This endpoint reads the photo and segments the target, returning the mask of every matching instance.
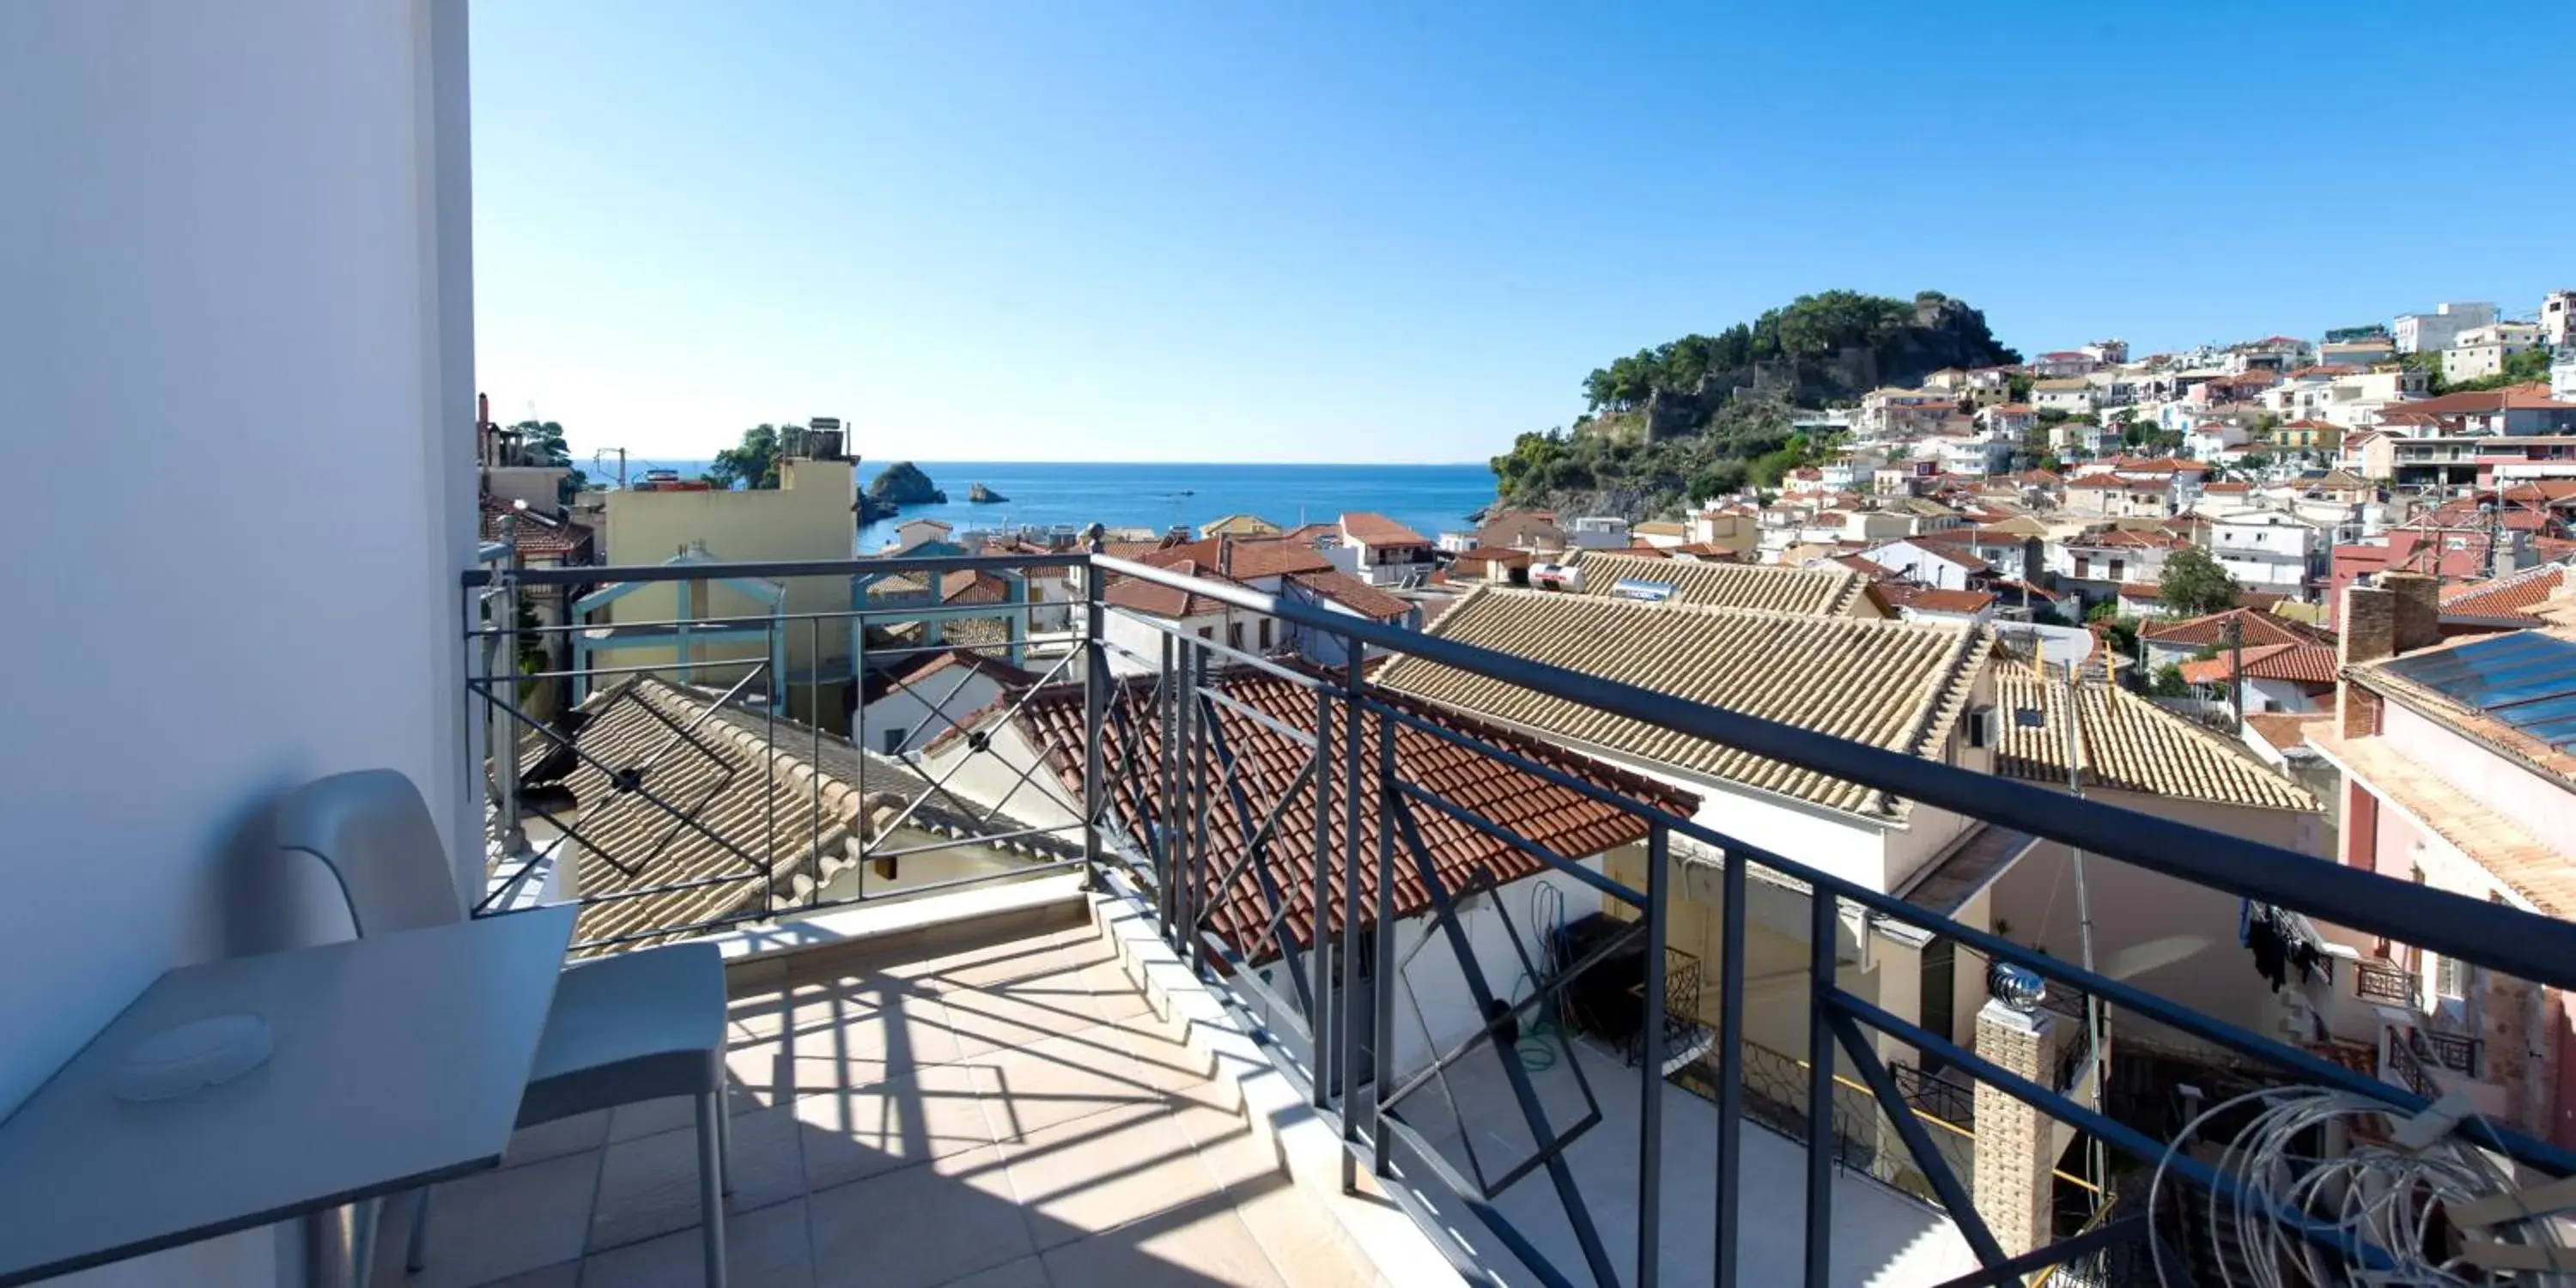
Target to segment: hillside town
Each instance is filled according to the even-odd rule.
[[[1471,527],[1429,533],[1359,510],[1293,526],[1239,512],[1167,529],[960,528],[938,518],[905,519],[845,577],[728,578],[727,561],[848,560],[856,463],[835,420],[784,435],[774,488],[733,491],[666,478],[556,504],[562,470],[528,463],[508,432],[486,425],[481,445],[485,533],[526,566],[706,565],[702,580],[579,584],[526,606],[549,635],[544,669],[571,680],[527,700],[532,713],[606,720],[639,694],[666,720],[724,719],[759,756],[790,756],[813,738],[836,784],[937,783],[947,817],[1072,818],[1084,664],[1099,656],[1131,702],[1160,691],[1176,641],[1197,641],[1212,669],[1201,683],[1266,729],[1313,736],[1318,716],[1279,676],[1365,674],[1387,703],[1549,757],[1557,773],[1647,799],[1924,909],[2060,957],[2134,961],[2132,983],[2427,1096],[2451,1090],[2540,1138],[2576,1141],[2576,1038],[2533,1019],[2556,995],[2384,937],[2362,935],[2115,864],[2093,869],[2096,916],[2080,924],[2065,896],[2066,846],[1700,741],[1616,723],[1546,693],[1453,670],[1329,627],[1337,618],[1402,629],[2099,801],[2555,917],[2575,912],[2557,820],[2576,807],[2567,702],[2576,699],[2576,291],[2551,293],[2528,324],[2462,303],[2331,334],[2139,357],[2106,340],[2007,367],[1941,371],[1801,421],[1814,455],[1771,488],[1714,498],[1667,522],[1496,507]],[[2144,1020],[2111,1020],[2108,1056],[2062,1035],[2028,1075],[2070,1095],[2106,1097],[2148,1131],[2174,1131],[2181,1110],[2158,1088],[2238,1077],[2222,1053]],[[1964,1046],[2005,1049],[1988,983],[1951,940],[1885,924],[1854,931],[1867,972],[1845,986]],[[2030,1168],[1979,1175],[1979,1213],[2025,1248],[2064,1232],[2071,1140],[2041,1123]],[[1963,1151],[2027,1111],[1893,1046],[1923,1116]],[[813,879],[826,891],[996,873],[1050,856],[1026,844]],[[1195,590],[1108,572],[1098,652],[1085,649],[1088,561],[923,571],[923,559],[1043,560],[1088,552],[1195,580]],[[1497,876],[1509,900],[1554,878],[1463,831],[1432,847],[1436,865]],[[1807,1040],[1804,1009],[1784,1001],[1743,1017],[1746,1056],[1789,1071]],[[1803,953],[1800,890],[1756,884],[1755,955]],[[1601,871],[1642,881],[1636,835],[1585,831],[1572,797],[1527,825],[1574,829]],[[1862,1172],[1930,1198],[1885,1140],[1853,1139]],[[770,721],[719,694],[767,652]],[[2458,681],[2502,648],[2522,682],[2509,695]],[[1461,997],[1418,1002],[1451,1037],[1477,1013]],[[636,880],[608,863],[584,867],[587,894],[610,898]],[[1678,1068],[1705,1057],[1715,1002],[1683,1001],[1701,1024]],[[1538,791],[1488,760],[1478,792]],[[1714,917],[1691,920],[1692,954],[1723,952]],[[684,839],[668,848],[720,872],[725,852]],[[860,629],[798,632],[786,624],[835,613]],[[613,914],[633,921],[657,907],[640,887]],[[1677,863],[1719,860],[1676,840]]]

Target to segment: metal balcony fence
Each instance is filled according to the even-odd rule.
[[[1784,1179],[1745,1174],[1743,1121],[1768,1122],[1804,1143],[1803,1282],[1826,1285],[1836,1251],[1834,1181],[1860,1136],[1909,1170],[1954,1223],[1982,1268],[1952,1283],[2013,1285],[2112,1245],[2153,1245],[2161,1237],[2135,1216],[2113,1216],[2025,1255],[2008,1256],[1978,1216],[1946,1111],[1926,1111],[1873,1039],[1888,1038],[1941,1063],[1947,1083],[1996,1091],[2181,1184],[2234,1200],[2240,1187],[2206,1164],[1839,985],[1834,944],[1848,913],[1917,929],[2294,1080],[2420,1110],[2427,1090],[2412,1092],[1725,833],[1646,792],[1611,790],[1480,724],[1447,720],[1372,686],[1364,653],[1404,653],[2061,843],[2157,873],[2562,988],[2576,987],[2576,927],[2230,836],[1430,636],[1313,604],[1094,553],[521,570],[502,553],[460,578],[461,621],[484,661],[464,687],[489,729],[495,856],[492,913],[574,858],[618,888],[576,890],[586,915],[630,903],[653,913],[606,915],[589,951],[1046,871],[1077,871],[1134,901],[1187,963],[1276,1042],[1277,1062],[1345,1141],[1345,1184],[1363,1169],[1463,1266],[1499,1250],[1544,1284],[1661,1282],[1666,1181],[1692,1168],[1715,1178],[1706,1283],[1738,1283],[1739,1190]],[[939,777],[901,743],[890,756],[849,742],[835,684],[866,689],[886,661],[925,657],[945,646],[936,624],[999,620],[981,649],[1053,633],[1064,650],[993,701],[986,720],[1079,706],[1071,740],[1039,748],[1052,771],[1004,764],[984,722],[959,721],[931,702],[915,734],[965,750]],[[1714,1146],[1685,1158],[1665,1149],[1662,1045],[1670,1041],[1667,938],[1676,840],[1720,857],[1719,953],[1697,980],[1716,1040],[1691,1074],[1717,1109]],[[1619,930],[1574,955],[1505,919],[1513,978],[1491,977],[1470,940],[1462,907],[1491,897],[1490,882],[1443,873],[1424,838],[1463,831],[1500,843],[1621,914]],[[1635,884],[1535,842],[1398,757],[1399,739],[1483,756],[1642,828],[1646,861]],[[1591,972],[1630,969],[1639,1038],[1633,1181],[1615,1195],[1578,1183],[1568,1152],[1606,1121],[1570,1026],[1545,1022]],[[838,609],[709,617],[529,624],[518,606],[527,590],[661,584],[764,584],[926,583],[926,597]],[[1746,889],[1756,874],[1807,894],[1806,1051],[1781,1061],[1745,1041]],[[1395,1063],[1408,969],[1427,954],[1458,975],[1485,1021],[1407,1070]],[[1437,1147],[1452,1082],[1473,1067],[1499,1079],[1523,1147],[1503,1158]],[[1277,624],[1239,645],[1106,602],[1112,577]],[[947,602],[951,577],[1026,578],[1062,569],[1081,579],[1070,602]],[[951,880],[904,884],[902,858],[963,844],[1023,846],[1022,863]],[[1573,1233],[1573,1252],[1551,1258],[1495,1201],[1521,1184],[1544,1187]],[[2492,1149],[2550,1175],[2576,1173],[2576,1155],[2483,1120],[2472,1126]],[[2283,1229],[2369,1263],[2379,1254],[2304,1212],[2279,1210]],[[1049,771],[1072,804],[1071,822],[1013,821]],[[1231,675],[1287,686],[1302,706],[1255,709],[1217,681]],[[1399,884],[1427,905],[1425,938],[1399,949],[1391,903]],[[573,641],[669,650],[637,661],[563,662]],[[1532,1080],[1543,1047],[1580,1093],[1552,1105]],[[970,765],[988,789],[973,799],[950,790]],[[685,874],[656,866],[685,847],[702,860]],[[697,696],[658,705],[646,689],[671,683]],[[547,796],[577,780],[573,807]]]
[[[2365,1000],[2410,1007],[2417,1005],[2420,997],[2418,975],[2387,963],[2363,960],[2355,963],[2355,986],[2357,996]]]

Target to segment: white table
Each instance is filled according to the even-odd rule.
[[[0,1127],[0,1288],[329,1209],[497,1165],[511,1134],[572,932],[575,908],[563,906],[280,953],[224,960],[165,972]],[[268,1023],[274,1050],[265,1063],[229,1082],[166,1101],[131,1104],[111,1089],[125,1054],[143,1039],[177,1024],[231,1012],[259,1013]]]

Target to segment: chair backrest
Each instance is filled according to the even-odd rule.
[[[376,769],[342,773],[312,781],[290,792],[277,807],[275,823],[280,848],[316,857],[333,873],[342,889],[360,937],[459,922],[466,914],[432,817],[416,786],[398,770]]]

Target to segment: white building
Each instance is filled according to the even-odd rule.
[[[2505,358],[2527,351],[2541,344],[2542,329],[2531,323],[2501,322],[2460,330],[2451,345],[2442,350],[2443,375],[2446,380],[2456,382],[2480,379],[2502,373]]]
[[[2087,414],[2094,410],[2096,394],[2090,382],[2080,376],[2039,380],[2034,383],[2031,395],[2031,405],[2041,411],[2057,411],[2072,415]]]
[[[2544,342],[2556,349],[2566,349],[2576,338],[2576,290],[2560,290],[2546,293],[2539,315],[2539,325],[2542,331]]]
[[[2469,328],[2490,325],[2496,320],[2496,307],[2491,303],[2446,303],[2438,304],[2433,313],[2399,315],[2392,321],[2392,336],[2398,353],[2437,352],[2448,348],[2459,333]]]
[[[2209,553],[2240,585],[2252,590],[2282,593],[2303,601],[2311,599],[2309,584],[2325,552],[2325,533],[2315,525],[2285,512],[2253,509],[2217,519],[2210,527]]]

